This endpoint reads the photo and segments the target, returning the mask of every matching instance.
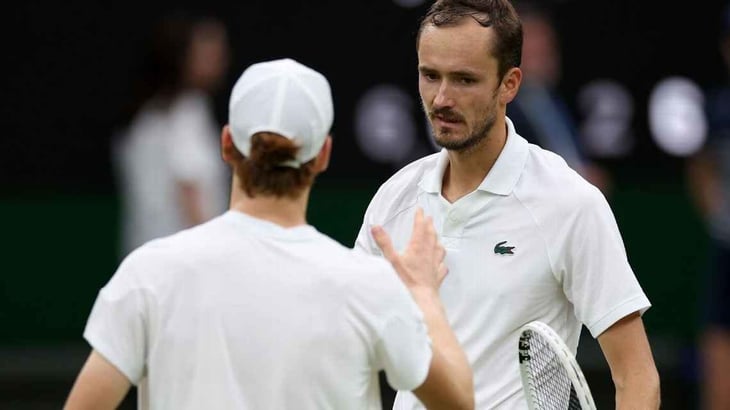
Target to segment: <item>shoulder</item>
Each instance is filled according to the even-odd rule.
[[[386,217],[389,215],[394,215],[405,209],[409,208],[415,204],[419,191],[418,185],[425,173],[435,168],[439,153],[435,153],[414,161],[403,167],[390,177],[378,188],[369,205],[367,212],[372,216]]]
[[[318,233],[317,237],[308,244],[310,269],[315,270],[312,278],[316,281],[318,289],[323,292],[341,298],[353,311],[367,311],[372,313],[378,311],[385,313],[389,309],[399,310],[395,307],[403,304],[403,298],[408,296],[407,290],[390,263],[382,257],[373,255],[356,248],[350,248],[322,233]]]
[[[153,239],[146,242],[129,253],[124,259],[120,265],[119,271],[144,272],[148,274],[159,271],[158,267],[167,266],[171,262],[178,260],[180,256],[188,254],[190,241],[185,239],[188,235],[186,231],[182,231],[168,236]],[[169,268],[165,269],[169,272]]]
[[[439,153],[434,153],[416,160],[404,166],[385,181],[379,189],[378,193],[384,195],[401,192],[405,190],[415,190],[425,172],[431,170],[436,164]]]
[[[328,278],[338,283],[339,287],[349,288],[356,293],[368,293],[372,291],[376,295],[397,284],[400,280],[389,262],[381,256],[372,255],[357,248],[349,248],[324,234],[320,234],[321,238],[317,243],[318,252],[328,257],[320,258],[318,265],[320,270],[324,272],[337,272],[333,275],[324,275]]]
[[[165,126],[167,119],[167,112],[157,99],[151,99],[145,102],[131,119],[126,123],[115,129],[114,134],[114,141],[129,141],[141,138],[145,140],[153,139],[160,133],[160,129]]]
[[[207,118],[212,111],[211,103],[207,95],[199,91],[193,90],[182,91],[171,103],[169,112],[173,119],[178,118],[183,118],[193,116],[193,119],[198,118]]]
[[[591,208],[607,201],[599,189],[590,183],[575,170],[569,166],[563,158],[552,152],[530,144],[528,156],[522,176],[515,190],[516,196],[525,206],[551,213],[550,217],[556,217],[555,213],[572,213],[587,208]]]
[[[120,298],[129,293],[142,289],[148,288],[152,278],[157,274],[166,271],[161,268],[165,265],[164,260],[166,260],[163,253],[159,252],[158,243],[157,239],[146,243],[133,250],[125,256],[108,282],[103,289],[104,293],[109,297],[113,299]]]
[[[225,243],[228,239],[229,229],[227,224],[222,223],[220,216],[195,226],[180,230],[172,234],[150,240],[133,250],[123,261],[119,269],[126,268],[139,272],[149,279],[160,277],[174,276],[179,272],[192,265],[215,256],[220,248],[216,244]]]
[[[377,287],[397,277],[390,263],[382,257],[370,254],[356,248],[348,248],[326,235],[322,235],[323,238],[319,245],[323,253],[329,256],[322,259],[323,270],[340,272],[334,276],[350,287],[360,288],[364,286],[369,288],[371,284]]]
[[[350,264],[356,267],[343,277],[350,294],[350,301],[357,306],[367,307],[368,310],[380,312],[387,317],[392,313],[399,312],[407,306],[410,307],[410,294],[390,263],[382,257],[372,255],[352,248],[349,252]]]
[[[182,92],[177,96],[173,102],[173,107],[192,109],[207,109],[209,103],[209,99],[206,94],[200,91],[196,90],[187,90]]]

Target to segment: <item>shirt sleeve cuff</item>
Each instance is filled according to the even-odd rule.
[[[596,338],[616,322],[626,316],[637,311],[642,315],[651,307],[651,304],[645,295],[638,295],[618,305],[602,317],[587,326],[592,336]]]
[[[141,372],[132,368],[135,366],[126,365],[120,354],[115,351],[109,344],[105,343],[103,338],[96,334],[93,330],[87,329],[83,335],[84,339],[89,343],[94,350],[102,356],[126,377],[132,384],[136,386],[140,380],[142,376]]]

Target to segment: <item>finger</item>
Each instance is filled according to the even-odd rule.
[[[396,263],[398,259],[398,255],[394,248],[391,240],[389,236],[385,230],[381,226],[377,225],[371,228],[371,232],[375,241],[377,245],[382,251],[385,258],[392,263]]]
[[[437,243],[437,237],[435,228],[433,223],[433,219],[430,215],[425,218],[425,233],[426,237],[425,241],[425,245],[429,247],[434,247]]]
[[[424,230],[424,214],[422,208],[417,208],[415,213],[413,226],[413,230],[411,238],[416,239],[420,238],[423,234]]]
[[[437,244],[436,249],[434,253],[436,262],[439,263],[443,262],[445,259],[446,251],[444,247],[440,244]]]
[[[445,262],[441,262],[438,267],[437,274],[437,279],[439,286],[440,286],[443,281],[448,274],[449,271],[447,266]]]
[[[424,212],[422,207],[417,207],[416,212],[416,216],[421,219],[425,218],[424,217]]]
[[[426,216],[422,208],[418,207],[416,210],[414,217],[413,231],[409,243],[409,248],[414,249],[420,249],[434,251],[434,248],[438,242],[438,236],[431,216]]]

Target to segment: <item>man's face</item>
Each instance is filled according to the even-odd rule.
[[[223,26],[216,23],[203,23],[194,29],[188,52],[186,64],[187,69],[186,74],[188,83],[193,86],[211,92],[221,85],[229,66],[230,53],[227,34]]]
[[[461,151],[470,149],[486,138],[493,126],[498,115],[503,115],[504,105],[499,104],[498,95],[500,88],[497,60],[491,54],[490,47],[494,34],[492,29],[483,27],[471,18],[464,18],[458,25],[445,27],[425,26],[422,32],[418,46],[419,90],[424,110],[432,126],[436,142],[441,146],[451,150]]]

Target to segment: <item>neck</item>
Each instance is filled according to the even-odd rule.
[[[482,140],[478,145],[462,151],[448,151],[449,162],[443,176],[442,185],[442,196],[452,203],[474,191],[484,180],[493,166],[506,143],[507,131],[505,120],[503,118],[495,122],[487,137]]]
[[[298,226],[306,224],[306,212],[309,195],[309,190],[308,188],[295,198],[287,197],[279,197],[258,195],[254,197],[250,197],[244,192],[240,190],[234,190],[231,196],[230,209],[242,212],[253,217],[271,222],[286,228]]]

